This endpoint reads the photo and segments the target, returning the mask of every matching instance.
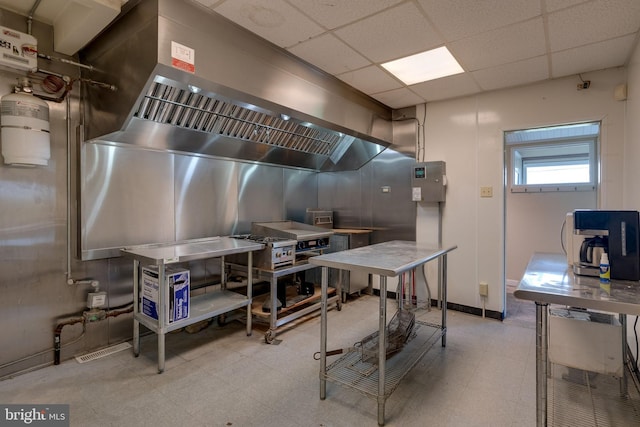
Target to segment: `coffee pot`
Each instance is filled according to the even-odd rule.
[[[589,238],[585,238],[581,245],[580,252],[580,264],[595,267],[599,267],[600,261],[602,254],[608,252],[608,240],[606,237],[598,236]]]

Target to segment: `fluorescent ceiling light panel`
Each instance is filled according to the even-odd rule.
[[[457,74],[464,72],[463,69],[445,46],[388,62],[381,65],[404,83],[410,85],[439,78]]]

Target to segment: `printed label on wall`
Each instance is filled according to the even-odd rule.
[[[188,47],[172,41],[171,44],[171,48],[172,66],[179,69],[192,73],[195,73],[195,53],[194,49]]]

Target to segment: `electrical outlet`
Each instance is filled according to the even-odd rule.
[[[493,190],[492,186],[484,186],[480,188],[480,196],[484,198],[489,198],[493,197]]]
[[[581,83],[577,84],[577,90],[584,90],[589,89],[591,81],[584,81]]]
[[[488,283],[484,282],[480,282],[479,287],[479,292],[480,296],[487,297],[488,297]]]

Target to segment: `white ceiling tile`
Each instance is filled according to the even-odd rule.
[[[474,78],[483,90],[492,90],[520,85],[548,79],[549,73],[548,57],[543,55],[538,57],[532,58],[517,62],[471,72]]]
[[[458,0],[418,0],[419,4],[423,7],[431,21],[443,35],[447,41],[452,41],[481,33],[533,18],[541,14],[540,2],[532,0],[486,0],[480,1]]]
[[[225,2],[213,9],[218,13],[277,45],[283,47],[288,47],[318,35],[324,31],[320,26],[282,0],[234,0]]]
[[[320,36],[298,44],[288,49],[293,54],[299,57],[331,74],[337,74],[364,67],[371,64],[369,61],[330,33],[327,33]]]
[[[392,6],[404,0],[358,0],[338,1],[316,0],[286,0],[291,4],[328,29],[333,29],[376,13],[384,9]]]
[[[631,35],[607,41],[551,54],[552,72],[552,77],[555,78],[624,65],[635,43],[635,35]]]
[[[551,50],[554,52],[608,39],[636,32],[640,26],[640,0],[597,0],[550,14],[548,18],[549,38]]]
[[[457,41],[447,45],[454,56],[466,71],[473,71],[542,55],[546,52],[545,43],[544,28],[542,18],[536,18],[532,20],[484,33],[478,36]]]
[[[480,92],[480,88],[468,73],[464,73],[417,84],[410,86],[411,90],[429,102],[439,100],[474,94]]]
[[[413,3],[406,3],[335,31],[336,35],[374,62],[381,62],[399,58],[411,54],[417,53],[441,45],[442,41],[429,23]]]
[[[426,101],[405,87],[385,92],[378,93],[371,96],[386,105],[394,109],[417,105],[425,102]]]
[[[373,65],[365,68],[344,73],[336,76],[351,86],[369,95],[402,87],[402,84],[397,80],[390,76],[383,70],[377,66]]]

